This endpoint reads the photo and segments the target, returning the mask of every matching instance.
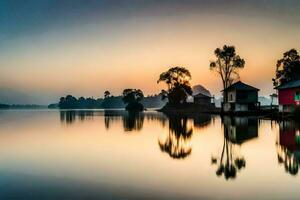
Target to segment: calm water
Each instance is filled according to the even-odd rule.
[[[146,112],[142,114],[131,114],[121,111],[48,111],[0,111],[0,199],[79,199],[83,198],[98,199],[247,199],[299,199],[300,193],[300,177],[298,173],[298,164],[300,157],[300,149],[299,126],[292,122],[277,123],[253,118],[221,118],[217,116],[202,115],[190,116],[168,116],[155,112]]]

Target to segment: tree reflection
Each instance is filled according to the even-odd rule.
[[[160,147],[161,151],[167,153],[171,158],[178,159],[183,159],[187,157],[191,154],[192,150],[191,144],[191,140],[194,130],[194,128],[199,129],[205,128],[211,123],[212,119],[211,115],[204,114],[188,115],[180,115],[176,114],[170,115],[163,115],[167,117],[169,123],[169,127],[167,135],[163,138],[159,138],[158,142]],[[166,118],[163,118],[163,125]]]
[[[284,166],[286,172],[290,174],[291,175],[297,175],[298,173],[300,161],[300,128],[299,124],[294,121],[283,121],[279,123],[280,134],[279,132],[279,142],[277,142],[277,148],[278,162],[279,164]]]
[[[105,110],[104,115],[104,121],[106,129],[108,129],[110,128],[112,123],[116,122],[120,123],[122,121],[124,131],[126,132],[135,131],[140,131],[143,127],[145,115],[143,112],[133,112],[121,110]]]
[[[222,175],[227,180],[231,179],[235,179],[237,175],[237,172],[241,171],[242,169],[246,167],[246,161],[244,157],[240,153],[240,146],[246,141],[258,137],[258,120],[256,119],[238,117],[232,118],[226,116],[222,118],[224,133],[224,138],[222,150],[220,157],[214,156],[212,158],[212,164],[217,166],[216,175],[221,177]]]
[[[160,140],[158,141],[161,151],[169,154],[169,156],[175,159],[183,159],[190,155],[192,150],[191,146],[190,145],[190,141],[193,131],[192,127],[189,127],[187,117],[173,116],[169,116],[169,132],[165,140]]]
[[[128,111],[123,116],[123,123],[124,131],[138,131],[142,129],[144,121],[144,113],[140,112]]]
[[[198,129],[202,129],[210,125],[212,121],[215,118],[211,118],[213,117],[209,114],[199,114],[201,115],[197,115],[193,116],[194,128]]]
[[[111,128],[111,124],[115,122],[120,122],[122,119],[122,115],[123,115],[125,111],[117,110],[105,110],[104,113],[104,121],[105,127],[106,129],[110,129]]]
[[[85,110],[61,110],[60,113],[60,121],[63,123],[70,124],[74,123],[78,118],[81,122],[82,121],[93,118],[94,114],[94,112],[93,111]]]

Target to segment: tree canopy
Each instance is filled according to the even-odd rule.
[[[102,101],[101,99],[87,98],[81,97],[78,99],[75,97],[71,95],[67,95],[66,97],[61,97],[59,102],[58,107],[61,109],[75,109],[92,108],[97,108],[101,107]]]
[[[104,93],[104,98],[108,98],[111,94],[107,89]]]
[[[140,102],[144,97],[144,96],[143,92],[139,89],[124,89],[123,94],[122,100],[126,105],[127,103],[126,110],[133,110],[140,111],[144,110],[144,108],[142,104]]]
[[[225,89],[231,85],[235,81],[239,79],[239,69],[243,69],[245,65],[245,61],[240,56],[236,54],[236,51],[234,46],[230,46],[224,45],[223,48],[217,48],[214,52],[216,58],[215,60],[210,62],[210,70],[215,71],[219,74],[222,80],[223,88],[224,89]],[[226,102],[227,98],[226,95],[224,95],[224,99]]]
[[[162,91],[163,96],[167,96],[169,103],[174,104],[176,104],[186,102],[186,99],[188,95],[192,95],[192,89],[190,85],[191,76],[190,71],[183,67],[173,67],[171,68],[165,72],[161,73],[157,82],[164,82],[166,83],[168,87],[168,91]]]
[[[282,58],[277,61],[276,68],[276,73],[275,78],[272,79],[273,81],[274,86],[277,86],[291,81],[298,80],[300,79],[300,57],[297,50],[295,49],[291,49],[283,54],[283,58]]]

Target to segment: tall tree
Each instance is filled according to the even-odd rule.
[[[190,71],[183,67],[173,67],[168,70],[168,71],[161,73],[157,83],[161,82],[161,81],[166,83],[168,87],[167,94],[166,96],[171,104],[177,104],[181,103],[186,102],[187,97],[188,95],[192,95],[192,90],[190,84],[191,76]],[[166,93],[163,89],[162,93]]]
[[[272,79],[273,81],[274,86],[277,86],[291,81],[298,80],[300,79],[300,57],[297,50],[293,49],[291,49],[283,54],[283,58],[279,59],[277,62],[276,69],[276,73],[275,78]]]
[[[216,55],[216,60],[210,62],[210,70],[215,71],[218,73],[221,78],[223,86],[223,90],[230,86],[233,82],[239,79],[239,69],[240,69],[244,68],[245,62],[240,56],[236,54],[236,51],[234,46],[230,46],[224,45],[222,49],[218,48],[214,51],[215,57]],[[227,96],[225,91],[223,95],[224,101],[225,102],[227,102]]]

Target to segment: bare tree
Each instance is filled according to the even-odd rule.
[[[222,49],[218,48],[214,51],[215,57],[216,55],[216,60],[210,62],[210,70],[215,71],[219,74],[222,80],[223,88],[224,89],[225,89],[231,85],[235,80],[239,79],[239,69],[245,68],[244,67],[245,63],[244,59],[240,58],[240,56],[236,54],[235,48],[234,46],[230,46],[224,45]],[[224,102],[227,102],[227,96],[225,91],[223,95],[224,97]]]

